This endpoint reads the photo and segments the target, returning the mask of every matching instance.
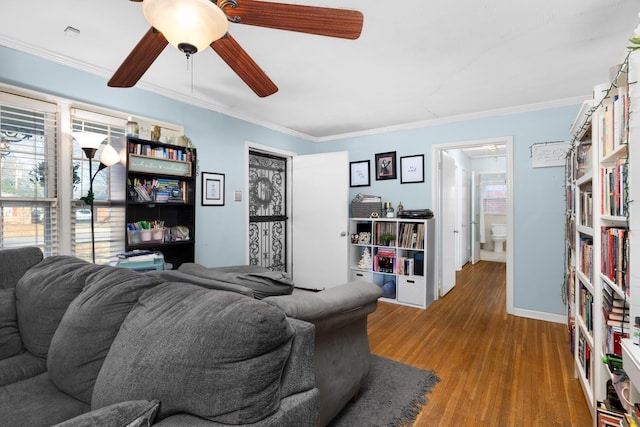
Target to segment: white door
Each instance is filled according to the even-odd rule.
[[[473,172],[471,186],[471,223],[470,221],[471,229],[471,262],[474,264],[480,260],[480,233],[479,229],[480,221],[480,177],[478,172]]]
[[[348,225],[349,173],[349,159],[347,151],[312,155],[294,156],[292,160],[292,253],[292,277],[296,286],[312,289],[322,289],[337,286],[346,282],[348,275],[348,261],[347,257],[348,243],[347,235]]]
[[[460,242],[459,249],[459,263],[456,269],[460,270],[465,264],[469,262],[471,249],[470,246],[470,207],[470,180],[469,173],[466,169],[460,168],[458,191],[459,199],[459,209],[458,214],[459,222],[458,233]]]
[[[457,225],[457,206],[458,202],[457,193],[456,167],[455,160],[445,152],[442,152],[441,173],[441,195],[442,199],[441,203],[442,211],[442,252],[441,256],[442,272],[442,282],[440,296],[444,296],[447,293],[455,286],[456,276],[456,234],[458,234]]]

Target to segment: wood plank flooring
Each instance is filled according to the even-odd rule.
[[[592,425],[592,420],[584,395],[574,374],[566,325],[506,315],[505,298],[505,263],[483,261],[475,265],[468,264],[457,276],[457,284],[451,292],[424,310],[388,303],[380,302],[377,311],[369,315],[368,327],[372,353],[421,368],[434,370],[441,380],[435,387],[414,426],[562,426],[588,427]]]

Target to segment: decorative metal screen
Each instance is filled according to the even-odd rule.
[[[286,205],[286,158],[258,152],[250,151],[249,156],[249,261],[251,265],[263,266],[274,271],[286,271],[287,262],[286,233],[287,226]]]

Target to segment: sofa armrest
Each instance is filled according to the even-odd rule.
[[[372,305],[373,309],[367,311],[367,314],[375,309],[378,300],[382,295],[382,289],[374,284],[369,282],[354,281],[318,292],[297,289],[290,295],[267,297],[263,301],[278,307],[291,317],[307,321],[312,321],[358,310],[362,307]]]
[[[164,271],[153,271],[146,274],[157,277],[167,281],[194,284],[209,289],[214,289],[239,293],[254,298],[254,291],[247,287],[232,283],[212,279],[208,279],[188,274],[175,270],[168,270]]]

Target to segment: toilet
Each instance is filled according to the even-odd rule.
[[[491,224],[491,238],[494,243],[494,253],[500,253],[504,252],[504,243],[507,237],[507,231],[506,224]]]

